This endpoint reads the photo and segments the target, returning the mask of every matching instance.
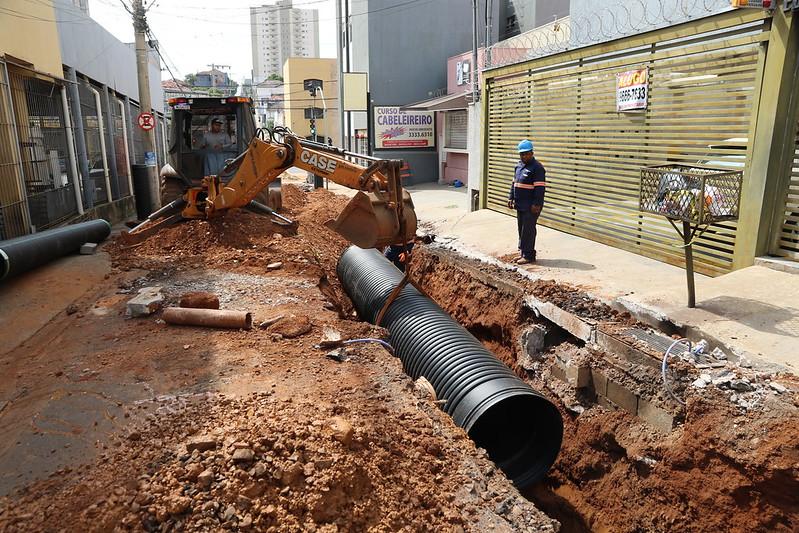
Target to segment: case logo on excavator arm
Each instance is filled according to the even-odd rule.
[[[330,173],[334,172],[337,166],[337,161],[328,158],[324,156],[317,156],[317,155],[304,150],[300,156],[301,161],[313,166],[325,173]]]

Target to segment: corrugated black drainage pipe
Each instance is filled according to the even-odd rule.
[[[110,235],[111,225],[103,219],[90,221],[66,226],[4,241],[0,241],[0,280],[31,270],[67,254],[77,252],[85,242],[100,243]]]
[[[554,405],[517,377],[476,339],[432,301],[408,284],[386,312],[382,325],[388,329],[391,342],[407,373],[414,379],[423,376],[432,384],[439,399],[447,400],[443,408],[497,464],[520,489],[543,478],[554,462],[560,449],[563,433],[562,417]],[[352,246],[341,256],[337,269],[339,279],[352,300],[361,317],[373,323],[388,296],[402,279],[402,274],[375,249],[365,250]]]

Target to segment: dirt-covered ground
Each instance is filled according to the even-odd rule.
[[[521,366],[519,337],[523,329],[537,320],[522,304],[519,295],[504,289],[500,282],[491,286],[439,256],[451,257],[451,252],[421,249],[412,262],[414,277],[426,292],[527,381],[560,407],[565,426],[562,451],[546,480],[525,494],[543,510],[560,520],[564,531],[652,532],[669,531],[717,532],[799,531],[799,380],[793,375],[759,371],[727,361],[716,361],[717,368],[698,368],[682,363],[683,381],[689,385],[678,390],[687,405],[682,408],[664,393],[660,372],[640,368],[624,378],[652,391],[684,422],[667,434],[655,429],[623,410],[613,411],[599,405],[589,392],[574,390],[549,372],[555,357],[567,351],[577,353],[593,368],[606,365],[608,356],[564,336],[556,336],[529,371]],[[545,281],[532,281],[514,272],[463,258],[463,264],[523,288],[525,292],[611,329],[635,322],[588,297],[579,290]],[[723,376],[714,383],[691,383],[705,373]]]
[[[109,276],[21,345],[0,357],[0,531],[557,531],[799,531],[799,383],[795,378],[734,366],[703,370],[675,361],[682,408],[664,395],[658,372],[643,370],[618,378],[633,382],[678,415],[679,426],[665,434],[622,410],[608,410],[586,391],[574,389],[551,374],[551,362],[564,355],[607,371],[608,357],[558,331],[548,334],[544,354],[521,365],[519,335],[538,319],[501,285],[489,286],[463,271],[437,261],[435,247],[417,247],[411,271],[424,290],[521,376],[560,407],[565,426],[562,452],[546,480],[521,496],[480,450],[402,371],[400,362],[378,345],[364,343],[340,352],[315,347],[324,338],[384,337],[385,332],[358,321],[335,275],[335,263],[347,243],[323,226],[347,201],[324,190],[309,192],[283,185],[284,214],[298,221],[297,227],[278,226],[265,217],[241,211],[216,220],[187,222],[167,229],[138,246],[126,248],[113,242],[104,246],[113,267]],[[169,326],[158,312],[146,318],[127,318],[125,303],[143,287],[161,287],[167,305],[176,305],[184,293],[202,291],[217,295],[221,308],[253,312],[255,328],[248,331]],[[614,331],[634,325],[631,319],[588,297],[578,289],[546,281],[532,281],[500,267],[472,262],[471,267],[524,288],[524,292]],[[704,371],[719,379],[718,384],[701,382]]]
[[[0,531],[197,531],[240,530],[271,531],[555,531],[559,525],[524,498],[454,423],[402,373],[400,362],[378,345],[364,344],[333,354],[315,347],[323,338],[379,337],[385,333],[357,320],[335,277],[335,261],[347,244],[323,226],[347,201],[322,190],[309,193],[284,184],[284,213],[300,222],[296,229],[277,226],[264,217],[240,211],[216,220],[187,222],[167,229],[136,247],[106,244],[114,268],[104,280],[24,343],[1,357],[0,398],[11,398],[0,414]],[[126,302],[143,287],[161,287],[167,305],[176,305],[183,293],[198,291],[215,293],[222,309],[252,311],[256,327],[248,331],[169,326],[156,314],[142,318],[126,317]]]

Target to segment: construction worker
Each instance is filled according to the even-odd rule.
[[[415,240],[411,240],[404,245],[400,244],[393,244],[387,247],[384,251],[384,256],[392,262],[400,271],[405,272],[407,262],[415,243]]]
[[[546,182],[545,177],[545,170],[542,164],[535,159],[533,143],[525,139],[518,144],[519,162],[516,166],[514,179],[509,193],[508,208],[516,209],[519,240],[518,245],[520,257],[515,260],[515,264],[528,264],[536,261],[535,241],[536,237],[536,223],[543,207]]]
[[[236,146],[235,138],[226,132],[222,131],[223,120],[218,117],[214,117],[211,121],[210,130],[204,134],[201,142],[199,148],[205,150],[204,167],[204,175],[208,176],[213,175],[217,175],[224,167],[227,154],[224,152],[235,152]]]

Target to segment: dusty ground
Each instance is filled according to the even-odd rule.
[[[113,268],[109,275],[22,344],[1,356],[0,401],[0,501],[0,531],[213,531],[224,529],[279,531],[414,531],[554,531],[558,525],[518,494],[508,481],[433,402],[416,396],[398,361],[377,345],[359,345],[340,363],[313,346],[325,336],[379,336],[382,332],[355,320],[334,276],[335,261],[346,243],[320,225],[339,210],[344,201],[322,190],[309,194],[284,186],[285,213],[299,221],[298,232],[274,225],[262,217],[243,212],[210,222],[191,222],[171,228],[132,250],[110,245]],[[161,286],[168,305],[175,305],[186,291],[210,291],[218,295],[221,309],[251,310],[256,324],[283,316],[270,327],[243,331],[168,326],[156,315],[134,319],[125,317],[126,301],[143,286]]]
[[[562,451],[547,479],[526,494],[543,510],[562,521],[564,531],[652,532],[669,531],[799,531],[799,380],[790,375],[774,376],[739,367],[735,372],[748,378],[760,391],[745,393],[755,397],[744,410],[733,400],[744,393],[713,387],[680,389],[688,405],[680,412],[685,423],[665,435],[624,411],[608,411],[553,377],[548,370],[553,358],[562,351],[580,352],[593,365],[599,364],[604,355],[578,346],[566,337],[555,338],[532,373],[520,367],[518,338],[522,328],[535,320],[515,295],[484,283],[438,259],[435,251],[419,250],[413,261],[415,276],[427,293],[533,386],[560,407],[565,425]],[[526,292],[557,304],[582,317],[610,324],[630,323],[629,319],[586,297],[577,289],[542,281],[533,282],[496,267],[469,262],[472,266],[526,287]],[[639,386],[662,390],[659,372],[626,376],[639,382]],[[765,384],[776,379],[789,390],[780,394]],[[689,382],[699,376],[699,371],[683,369]]]

